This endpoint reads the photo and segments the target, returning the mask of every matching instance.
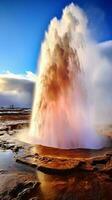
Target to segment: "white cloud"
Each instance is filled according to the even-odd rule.
[[[105,56],[108,60],[109,58],[109,63],[111,61],[112,63],[112,40],[108,41],[106,41],[99,44],[99,47],[104,57]]]
[[[20,79],[24,80],[35,81],[36,79],[36,75],[30,71],[26,71],[26,73],[24,74],[16,74],[11,72],[7,70],[8,71],[3,72],[5,73],[0,74],[0,78],[10,78],[14,79],[12,78],[16,79]]]
[[[32,100],[34,87],[36,76],[36,75],[31,72],[26,72],[26,73],[22,75],[23,74],[15,74],[8,71],[7,70],[4,74],[0,74],[0,106],[10,106],[8,105],[14,104],[15,106],[26,107],[30,107],[32,104]]]
[[[96,51],[91,53],[94,54],[94,66],[93,81],[93,85],[94,93],[93,91],[94,97],[94,103],[95,119],[96,123],[112,123],[112,41],[108,41],[97,44]],[[93,62],[93,59],[91,59],[91,62]]]

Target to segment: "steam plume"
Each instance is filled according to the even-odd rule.
[[[88,63],[86,56],[86,42],[88,37],[89,39],[89,34],[87,30],[87,19],[85,15],[81,9],[73,4],[66,7],[63,12],[62,18],[59,20],[55,17],[51,22],[48,31],[45,35],[45,38],[41,48],[40,67],[39,75],[37,80],[31,124],[30,134],[36,139],[35,142],[43,145],[62,148],[100,148],[102,145],[102,140],[101,136],[97,135],[93,128],[91,121],[90,103],[89,94],[90,86],[87,80]]]

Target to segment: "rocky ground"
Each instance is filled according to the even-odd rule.
[[[16,134],[20,129],[23,130],[24,128],[29,126],[30,112],[29,110],[20,109],[16,110],[0,111],[0,200],[16,200],[14,199],[23,200],[38,200],[36,199],[45,200],[110,200],[112,196],[112,147],[104,148],[100,150],[79,149],[75,150],[62,150],[54,148],[32,145],[20,141],[16,138]],[[110,135],[111,137],[111,130],[107,129]],[[107,134],[106,130],[105,128],[106,136]]]

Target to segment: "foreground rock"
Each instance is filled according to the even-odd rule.
[[[112,169],[112,148],[105,148],[101,150],[78,149],[74,150],[65,150],[41,146],[37,145],[39,146],[35,146],[27,148],[23,153],[23,155],[19,156],[19,154],[16,158],[16,161],[19,162],[29,165],[33,167],[37,167],[40,170],[44,172],[53,173],[65,173],[76,170],[95,171],[109,170]]]
[[[13,200],[11,199],[20,200],[25,200],[29,199],[29,197],[33,196],[34,191],[38,189],[40,184],[33,175],[26,173],[19,173],[17,172],[13,173],[3,172],[4,171],[0,172],[0,180],[3,180],[1,181],[0,182],[0,199],[3,200]]]

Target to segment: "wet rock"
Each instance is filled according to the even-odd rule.
[[[9,149],[13,151],[14,152],[18,152],[19,150],[25,148],[21,145],[17,145],[16,143],[4,140],[1,140],[0,143],[0,147],[5,150],[9,150]]]
[[[16,162],[18,162],[29,165],[33,167],[37,167],[38,169],[39,170],[46,173],[55,174],[61,174],[73,172],[75,170],[81,170],[85,171],[92,172],[100,171],[104,169],[112,168],[112,164],[111,159],[112,150],[111,148],[107,148],[97,151],[91,150],[90,149],[91,153],[90,152],[83,149],[77,150],[62,150],[51,148],[46,147],[42,146],[34,146],[30,148],[29,147],[29,151],[27,148],[27,151],[24,150],[22,155],[20,157],[19,154],[16,156]],[[61,155],[60,156],[59,151],[61,151]],[[34,150],[35,147],[35,152]]]
[[[39,187],[40,183],[35,179],[33,175],[26,173],[28,174],[18,173],[9,173],[5,174],[0,174],[0,180],[2,180],[2,182],[0,182],[0,199],[3,200],[13,200],[11,199],[24,200],[29,199],[30,196],[30,194],[31,196],[35,189],[37,190]]]
[[[96,158],[94,158],[91,164],[94,165],[100,164],[105,165],[109,162],[111,162],[111,154],[107,154],[109,155],[103,155],[105,156],[101,157],[100,156]]]
[[[12,150],[14,150],[12,151],[17,153],[19,150],[25,148],[22,146],[16,146],[18,145],[14,146]]]
[[[33,181],[34,182],[29,181],[27,182],[21,183],[16,186],[16,187],[11,190],[9,194],[11,197],[12,198],[16,198],[18,200],[22,200],[20,199],[24,200],[28,199],[31,194],[31,192],[32,192],[41,184],[39,182]]]
[[[8,127],[5,125],[0,127],[0,132],[4,131],[8,131]]]
[[[16,159],[16,163],[17,162],[28,165],[32,167],[37,167],[37,163],[36,163],[31,160],[29,160],[25,158],[20,157],[16,157],[15,161]]]
[[[0,136],[4,135],[6,132],[4,131],[0,131]]]
[[[8,172],[7,170],[1,169],[0,170],[0,174],[4,174]]]

